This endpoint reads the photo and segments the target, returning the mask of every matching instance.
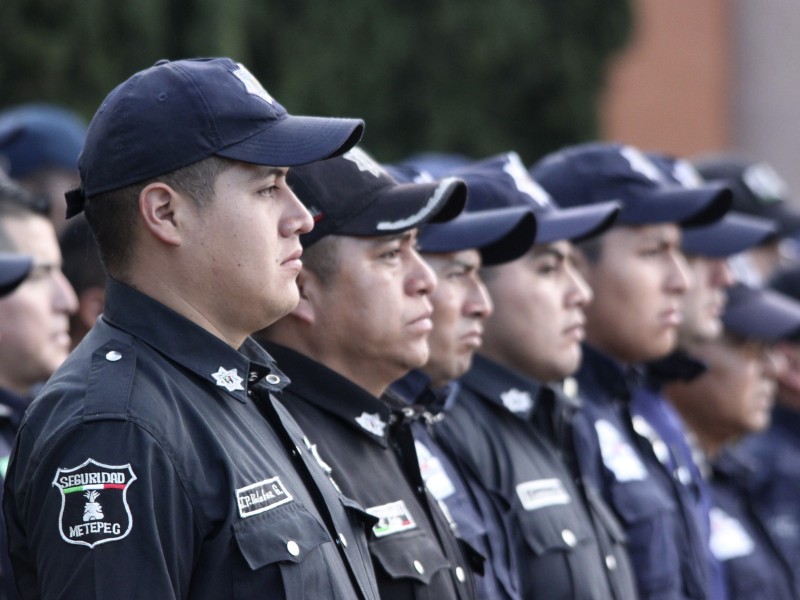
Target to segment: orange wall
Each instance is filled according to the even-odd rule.
[[[730,118],[730,101],[732,70],[730,47],[731,8],[729,0],[634,0],[636,22],[630,45],[617,59],[610,70],[606,93],[601,104],[601,128],[603,138],[631,143],[647,150],[660,150],[680,156],[687,156],[728,146],[731,141]]]

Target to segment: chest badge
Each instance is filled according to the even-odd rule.
[[[52,485],[58,489],[61,495],[61,508],[58,525],[62,539],[69,544],[84,545],[93,548],[99,544],[123,539],[131,532],[133,519],[127,498],[127,490],[131,483],[137,479],[130,464],[122,465],[106,465],[89,458],[79,466],[71,468],[59,468],[56,472]]]
[[[244,390],[244,387],[242,386],[243,378],[239,376],[236,368],[229,370],[227,370],[220,366],[217,372],[210,375],[215,379],[217,387],[222,387],[231,392],[239,390]]]
[[[355,421],[366,431],[380,437],[383,437],[386,424],[381,418],[379,414],[371,414],[363,411],[360,416],[355,418]]]
[[[416,528],[418,526],[403,500],[398,500],[387,504],[371,507],[366,509],[367,512],[379,519],[378,523],[373,527],[374,537],[383,537],[407,530]]]

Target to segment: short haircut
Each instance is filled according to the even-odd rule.
[[[329,235],[322,238],[309,247],[304,249],[302,257],[303,268],[315,274],[322,284],[326,286],[330,284],[331,281],[339,269],[340,261],[340,252],[339,237],[335,235]]]
[[[602,241],[603,235],[599,235],[579,242],[574,245],[579,250],[583,257],[589,265],[596,265],[600,260],[602,255],[603,243]]]
[[[186,194],[200,210],[210,204],[213,198],[213,188],[219,175],[237,163],[235,161],[214,155],[190,165],[140,183],[96,195],[87,199],[84,210],[87,220],[96,239],[101,260],[110,275],[120,275],[130,266],[139,211],[138,199],[141,192],[149,184],[162,181],[177,191]]]
[[[46,198],[28,191],[12,181],[0,181],[0,252],[17,252],[18,248],[16,244],[7,233],[4,222],[7,218],[27,218],[33,216],[38,216],[49,219],[50,203]]]

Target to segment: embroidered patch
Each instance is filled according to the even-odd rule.
[[[550,478],[546,479],[534,480],[521,483],[516,486],[516,492],[521,501],[523,508],[527,511],[533,511],[544,507],[558,505],[564,505],[570,503],[571,499],[569,494],[565,488],[562,481],[557,478]]]
[[[229,370],[227,370],[220,366],[217,372],[210,375],[215,379],[217,386],[222,387],[229,391],[245,390],[243,386],[242,387],[243,378],[239,376],[236,368]]]
[[[274,100],[268,92],[264,88],[260,82],[256,79],[248,69],[241,64],[237,62],[238,70],[231,72],[235,77],[241,81],[248,93],[257,97],[274,106]]]
[[[122,465],[106,465],[89,458],[80,465],[72,468],[59,468],[56,472],[52,485],[58,489],[61,495],[61,508],[59,516],[59,529],[62,539],[67,543],[87,546],[92,549],[97,545],[122,539],[128,535],[132,529],[133,519],[127,500],[127,491],[131,483],[137,479],[130,464]]]
[[[533,400],[529,392],[513,388],[504,392],[499,396],[504,406],[510,411],[517,413],[527,412],[533,407]]]
[[[606,420],[601,419],[595,422],[595,429],[597,434],[603,462],[608,469],[612,472],[617,480],[621,482],[646,479],[648,475],[647,470],[631,446],[623,437],[616,427]]]
[[[378,523],[373,527],[373,531],[376,537],[383,537],[407,530],[416,528],[417,525],[403,500],[365,509],[367,512],[379,519]]]
[[[293,500],[292,496],[286,489],[278,476],[273,478],[261,481],[236,490],[236,498],[240,517],[245,518],[269,510]]]
[[[355,421],[364,429],[368,432],[380,437],[384,435],[386,424],[381,418],[379,414],[372,414],[363,412],[360,416],[355,418]]]
[[[755,545],[752,539],[740,522],[718,507],[711,507],[710,512],[710,522],[711,526],[710,547],[713,554],[719,561],[725,561],[735,558],[749,555],[754,551]]]
[[[455,493],[455,487],[445,471],[439,458],[432,454],[426,446],[418,441],[415,441],[415,445],[421,474],[427,488],[436,499],[441,501],[449,497]]]

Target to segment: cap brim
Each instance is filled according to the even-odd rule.
[[[364,121],[353,119],[300,116],[289,116],[246,139],[216,152],[220,156],[254,164],[291,167],[298,166],[341,155],[356,145],[361,139],[364,129]]]
[[[673,187],[655,190],[637,196],[635,201],[624,202],[618,220],[618,224],[633,225],[641,225],[665,223],[676,223],[684,227],[691,227],[707,225],[720,220],[730,208],[732,201],[732,194],[729,188],[715,184],[707,184],[696,188]]]
[[[782,294],[766,289],[749,287],[743,284],[738,284],[728,290],[728,302],[722,318],[726,329],[744,338],[767,342],[774,342],[791,338],[796,339],[800,331],[800,303]]]
[[[578,242],[601,234],[614,225],[620,212],[620,205],[615,202],[604,202],[602,203],[545,211],[537,214],[538,228],[536,243],[541,244],[564,240]]]
[[[685,253],[713,258],[723,258],[734,255],[761,244],[773,237],[777,230],[773,221],[749,216],[739,213],[732,213],[726,215],[719,221],[708,226],[687,229],[683,235],[682,249]]]
[[[536,241],[537,222],[534,215],[529,209],[522,207],[504,209],[477,211],[463,214],[448,223],[428,224],[422,227],[418,239],[418,245],[422,253],[447,253],[475,249],[480,252],[483,265],[490,266],[512,261],[526,253]]]
[[[403,232],[428,222],[439,223],[450,221],[461,213],[466,203],[467,195],[466,183],[456,178],[446,178],[436,182],[399,184],[391,186],[380,192],[375,200],[367,205],[357,218],[353,218],[339,228],[335,233],[340,235],[361,236],[380,236]]]
[[[32,258],[28,256],[13,254],[0,254],[0,296],[8,294],[12,291],[23,281],[30,271],[32,264]]]

